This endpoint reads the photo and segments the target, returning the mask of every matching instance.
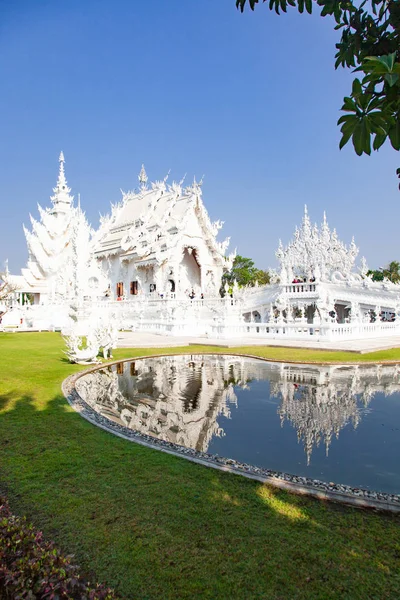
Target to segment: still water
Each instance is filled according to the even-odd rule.
[[[359,366],[277,364],[243,357],[210,355],[185,355],[145,359],[113,365],[82,377],[77,383],[78,392],[100,414],[128,428],[193,449],[222,456],[261,467],[322,480],[391,493],[400,493],[400,366],[375,365]]]

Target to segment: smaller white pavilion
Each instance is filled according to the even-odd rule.
[[[330,230],[325,213],[321,226],[312,225],[306,206],[301,226],[295,229],[293,238],[285,248],[280,241],[276,254],[280,267],[276,283],[260,288],[254,288],[241,295],[245,320],[249,323],[249,330],[263,331],[266,335],[293,337],[308,335],[330,338],[339,337],[358,338],[391,335],[400,330],[400,286],[389,281],[375,282],[367,275],[368,269],[365,259],[361,259],[359,267],[354,266],[359,251],[353,238],[349,247],[340,240],[335,229]]]

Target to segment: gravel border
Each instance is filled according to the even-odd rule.
[[[84,418],[91,423],[121,438],[189,460],[198,464],[239,475],[284,489],[290,492],[341,503],[361,508],[368,508],[395,513],[400,513],[400,495],[372,491],[331,482],[327,483],[322,481],[257,467],[231,459],[194,450],[169,442],[158,439],[120,425],[101,415],[89,406],[81,397],[75,387],[76,381],[87,374],[121,362],[167,356],[174,356],[174,354],[159,354],[134,357],[103,364],[69,376],[62,383],[62,391],[70,406]],[[233,356],[243,356],[269,362],[277,362],[255,356],[242,354]],[[211,353],[195,353],[207,355]]]

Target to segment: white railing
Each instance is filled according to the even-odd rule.
[[[332,338],[344,337],[353,338],[359,338],[378,337],[392,335],[396,334],[398,332],[400,335],[400,321],[388,322],[379,321],[372,323],[355,323],[341,324],[333,323],[329,325],[328,332],[328,336]]]
[[[305,319],[288,322],[278,319],[267,322],[244,322],[241,318],[242,309],[238,310],[234,297],[186,300],[183,304],[172,298],[165,299],[157,298],[146,302],[126,301],[112,301],[108,300],[92,303],[87,301],[79,311],[79,317],[83,324],[89,323],[91,315],[97,310],[100,315],[104,308],[115,314],[124,329],[131,329],[137,331],[147,331],[177,335],[204,335],[221,338],[250,338],[271,339],[275,338],[290,339],[325,339],[323,340],[373,338],[400,335],[400,320],[392,322],[380,321],[372,323],[347,323],[325,322],[307,323]],[[68,307],[59,305],[40,306],[35,305],[16,308],[8,312],[3,318],[2,327],[16,329],[53,329],[62,327],[68,323]],[[176,307],[176,311],[162,310],[163,305],[167,309],[171,302]],[[219,311],[210,310],[214,307],[221,307]]]
[[[317,288],[317,284],[313,282],[301,282],[299,283],[294,283],[285,285],[285,292],[289,294],[315,293]]]
[[[313,323],[288,323],[276,321],[268,323],[259,323],[251,322],[247,323],[227,324],[212,324],[212,328],[213,334],[219,337],[249,337],[295,339],[316,338],[329,340],[338,338],[343,339],[354,339],[380,337],[398,334],[400,335],[400,321],[391,323],[380,322],[376,323],[361,324]]]
[[[207,306],[211,307],[220,306],[235,306],[237,303],[237,299],[229,297],[219,298],[198,298],[190,299],[185,296],[181,297],[163,297],[141,296],[138,296],[123,300],[115,300],[101,299],[95,302],[87,301],[83,302],[85,306],[95,307],[126,308],[135,308],[136,310],[141,306],[145,307],[150,306],[163,306],[181,304],[187,305],[189,307],[196,307]]]

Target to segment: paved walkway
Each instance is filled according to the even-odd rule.
[[[275,339],[245,338],[225,339],[209,338],[205,336],[174,336],[160,335],[152,333],[138,332],[120,332],[118,342],[118,347],[147,348],[179,347],[193,345],[199,345],[216,346],[230,348],[241,346],[271,346],[280,347],[303,348],[338,351],[348,351],[362,354],[376,351],[400,347],[400,336],[354,340],[319,341],[317,340],[289,340]]]

